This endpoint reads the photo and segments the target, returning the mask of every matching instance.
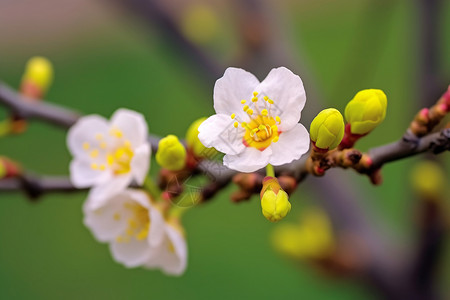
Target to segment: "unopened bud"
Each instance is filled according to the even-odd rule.
[[[28,60],[22,79],[22,89],[31,89],[33,88],[39,90],[40,94],[41,95],[45,94],[49,88],[52,82],[53,78],[53,67],[51,62],[47,59],[43,57],[33,57]],[[32,84],[32,87],[28,86]]]
[[[339,111],[333,108],[329,108],[321,111],[313,120],[310,126],[310,135],[311,139],[315,144],[315,146],[321,149],[326,149],[331,150],[337,147],[340,143],[344,135],[345,127],[342,115]]]
[[[160,166],[171,171],[177,171],[183,169],[186,163],[186,151],[184,147],[175,135],[168,135],[168,136],[160,140],[158,148],[156,155],[156,160]]]
[[[268,220],[272,222],[276,222],[284,218],[288,214],[291,209],[291,205],[288,199],[289,199],[288,195],[285,191],[281,189],[277,179],[272,177],[266,177],[263,181],[263,187],[260,194],[261,200],[262,213]]]
[[[272,242],[275,248],[281,253],[296,259],[320,259],[329,256],[333,251],[335,243],[330,220],[328,218],[321,210],[309,209],[305,211],[300,224],[282,224],[278,226],[275,229],[272,235]]]
[[[429,161],[424,161],[417,164],[413,169],[411,175],[411,183],[414,188],[420,195],[433,198],[438,197],[444,193],[446,181],[445,180],[446,177],[441,166],[435,162]]]
[[[196,157],[207,158],[212,158],[218,154],[217,150],[213,148],[208,148],[203,145],[200,141],[198,137],[199,132],[198,130],[199,126],[208,118],[200,118],[193,122],[188,129],[186,135],[186,141],[187,145],[192,151]]]
[[[347,105],[345,109],[345,116],[346,120],[351,126],[351,134],[365,134],[371,131],[382,122],[385,118],[387,106],[387,98],[384,92],[378,89],[367,89],[359,92],[354,97]]]

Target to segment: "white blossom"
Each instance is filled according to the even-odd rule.
[[[174,219],[165,219],[157,205],[153,203],[144,191],[127,189],[107,200],[103,206],[92,210],[91,199],[87,200],[84,206],[84,223],[99,241],[109,243],[112,256],[118,262],[130,268],[141,266],[145,268],[158,269],[169,275],[180,275],[185,271],[187,263],[187,247],[182,229]]]
[[[69,131],[67,138],[68,147],[73,157],[70,167],[70,175],[72,183],[78,188],[92,187],[89,198],[94,209],[102,205],[106,199],[122,191],[134,180],[139,184],[142,184],[149,169],[151,149],[148,140],[148,134],[147,125],[143,116],[136,112],[125,109],[119,109],[113,115],[109,121],[98,115],[90,115],[80,118]]]
[[[268,164],[277,165],[285,164],[301,157],[309,148],[310,140],[308,132],[304,126],[298,123],[306,100],[306,96],[302,81],[299,77],[283,66],[271,70],[266,79],[261,82],[252,74],[242,69],[236,68],[228,68],[225,72],[224,76],[217,81],[214,88],[214,106],[216,114],[210,117],[200,125],[198,138],[207,147],[213,147],[226,154],[223,160],[224,165],[241,172],[252,172],[264,167]]]

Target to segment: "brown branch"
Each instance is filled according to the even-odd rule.
[[[195,65],[195,69],[200,69],[207,75],[205,79],[211,83],[222,74],[224,67],[219,64],[206,53],[187,39],[180,30],[176,22],[167,12],[157,0],[116,0],[115,2],[131,12],[140,17],[151,25],[153,25],[164,34],[163,36],[176,49],[185,56],[188,56]]]
[[[0,180],[0,192],[7,192],[24,191],[28,195],[31,200],[35,200],[45,193],[52,192],[72,192],[76,191],[85,190],[74,187],[69,178],[65,176],[55,177],[57,176],[38,176],[31,174],[25,174],[25,175],[9,178],[4,179]]]
[[[79,114],[71,110],[58,106],[58,105],[49,103],[43,100],[37,101],[27,101],[27,98],[21,95],[4,83],[0,82],[0,102],[11,109],[13,113],[24,119],[37,119],[59,126],[66,128],[68,128],[76,122],[80,116]]]

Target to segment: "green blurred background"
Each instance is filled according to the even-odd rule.
[[[274,226],[262,217],[258,198],[236,205],[227,200],[234,187],[230,186],[209,203],[189,211],[184,219],[189,249],[188,270],[182,278],[170,278],[157,271],[126,269],[112,260],[107,245],[98,243],[83,225],[81,209],[86,193],[44,195],[38,203],[30,203],[22,193],[0,194],[0,299],[208,299],[297,297],[303,299],[374,299],[376,294],[360,282],[348,279],[326,277],[308,265],[293,263],[274,252],[267,237]],[[96,113],[109,117],[119,106],[141,111],[146,117],[151,132],[161,136],[171,133],[183,136],[188,125],[196,118],[213,114],[212,93],[214,78],[207,78],[180,48],[168,42],[162,31],[147,25],[141,19],[106,1],[2,1],[0,7],[0,78],[17,89],[27,58],[36,55],[46,56],[55,64],[55,82],[46,98],[50,101],[86,113]],[[291,1],[268,1],[284,40],[295,60],[302,61],[302,67],[291,66],[304,80],[307,93],[312,86],[323,104],[343,110],[347,101],[361,88],[381,88],[388,94],[388,113],[385,122],[358,145],[363,150],[398,139],[420,106],[420,40],[419,9],[415,1],[363,1],[349,0]],[[402,247],[408,248],[414,244],[413,211],[416,200],[410,188],[408,172],[418,157],[387,165],[383,170],[384,182],[380,187],[372,187],[367,179],[350,171],[336,170],[332,174],[349,178],[363,196],[360,200],[383,230]],[[40,174],[67,175],[70,157],[65,145],[65,131],[40,122],[32,122],[26,134],[0,139],[0,154],[21,162],[26,169]],[[206,33],[200,47],[224,66],[237,65],[233,58],[240,51],[232,18],[234,8],[218,1],[184,1],[174,15],[183,24],[183,14],[191,2],[207,6],[213,11],[212,33]],[[446,1],[439,13],[439,76],[448,81],[450,77],[450,2]],[[292,211],[285,222],[296,221],[303,208],[314,204],[316,194],[305,182],[292,197]],[[446,259],[441,263],[442,285],[450,280],[450,260],[447,247]],[[308,120],[323,107],[312,108],[316,99],[309,96],[306,109]],[[177,1],[168,1],[167,10],[177,7]],[[448,153],[441,156],[448,169]],[[1,107],[0,118],[4,118],[8,112]],[[152,174],[158,171],[153,163]]]

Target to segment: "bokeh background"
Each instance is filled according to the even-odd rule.
[[[307,128],[315,113],[326,107],[335,107],[343,112],[345,105],[359,89],[380,87],[388,96],[388,111],[386,121],[357,145],[363,150],[396,140],[402,135],[418,109],[436,100],[450,82],[450,2],[444,0],[431,22],[435,28],[430,58],[429,41],[423,39],[423,1],[398,0],[230,1],[171,0],[154,2],[149,10],[130,7],[139,1],[0,0],[0,79],[18,89],[26,60],[33,55],[46,55],[55,65],[55,81],[47,96],[48,101],[69,107],[86,114],[96,113],[109,117],[119,106],[141,111],[146,116],[151,132],[161,136],[171,133],[183,137],[188,126],[196,118],[213,114],[212,93],[214,82],[229,65],[243,67],[263,78],[272,67],[285,65],[303,78],[308,98],[302,122]],[[258,196],[238,205],[229,202],[229,195],[236,187],[230,186],[209,203],[189,211],[184,218],[189,248],[188,271],[181,278],[170,278],[157,271],[124,268],[112,261],[107,245],[98,243],[83,225],[81,207],[87,193],[49,194],[32,204],[22,193],[0,193],[0,299],[209,299],[294,297],[304,299],[378,299],[376,292],[357,280],[325,276],[307,264],[294,263],[276,253],[270,244],[269,235],[274,226],[262,217]],[[331,171],[329,176],[341,176],[349,180],[377,226],[401,247],[413,247],[415,238],[413,209],[417,200],[411,188],[408,174],[419,157],[388,164],[383,170],[384,182],[381,187],[373,187],[366,178],[344,170]],[[26,169],[41,174],[68,175],[69,154],[65,145],[65,131],[40,122],[32,122],[26,134],[0,139],[0,154],[21,162]],[[315,204],[317,194],[306,180],[292,197],[292,211],[284,222],[295,222],[304,208]],[[450,256],[448,247],[439,267],[441,290],[449,296]],[[442,154],[440,162],[450,168],[448,154]],[[0,108],[0,119],[7,117],[7,110]],[[182,36],[175,36],[171,26],[175,26]],[[153,164],[152,173],[157,174],[157,165]],[[442,87],[436,93],[433,83]],[[168,22],[160,15],[167,16],[173,23]]]

